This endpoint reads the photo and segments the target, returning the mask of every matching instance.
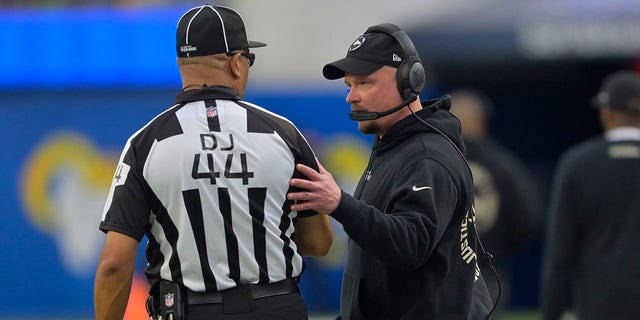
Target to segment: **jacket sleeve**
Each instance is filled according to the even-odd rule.
[[[431,253],[440,240],[451,221],[458,201],[458,189],[448,170],[441,164],[433,160],[420,160],[405,169],[398,178],[393,179],[393,185],[387,187],[383,186],[377,190],[389,190],[382,210],[362,200],[358,200],[343,192],[339,205],[331,215],[343,225],[345,231],[353,241],[389,266],[406,271],[411,271],[423,265],[428,259]]]

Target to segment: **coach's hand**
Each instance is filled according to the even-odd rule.
[[[317,161],[319,172],[307,166],[300,164],[296,164],[296,169],[301,173],[307,177],[307,180],[294,178],[290,180],[290,185],[304,190],[301,191],[288,193],[286,197],[290,200],[297,200],[297,202],[291,206],[291,210],[295,211],[308,210],[314,210],[321,213],[331,214],[336,209],[340,201],[342,192],[330,173]]]

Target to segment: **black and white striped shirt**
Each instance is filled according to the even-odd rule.
[[[230,288],[239,284],[275,282],[300,275],[303,268],[303,260],[294,242],[293,218],[312,215],[316,212],[290,212],[291,201],[286,200],[290,178],[298,175],[294,164],[302,163],[317,169],[315,155],[299,131],[289,120],[250,103],[239,100],[237,93],[229,88],[217,86],[178,93],[175,105],[158,116],[129,138],[123,151],[117,167],[99,228],[104,232],[115,231],[139,240],[146,234],[149,240],[147,251],[148,266],[146,273],[152,285],[160,279],[175,281],[194,291],[215,291]]]

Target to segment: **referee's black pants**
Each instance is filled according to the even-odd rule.
[[[292,293],[261,298],[254,300],[255,306],[255,310],[243,313],[224,313],[223,307],[223,303],[188,305],[186,307],[186,320],[210,320],[214,319],[233,320],[247,320],[251,319],[270,320],[304,320],[308,319],[308,311],[305,303],[300,293]]]

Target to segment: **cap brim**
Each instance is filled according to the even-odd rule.
[[[345,57],[345,58],[338,60],[328,64],[323,67],[323,74],[326,79],[333,80],[341,78],[345,76],[345,73],[360,75],[372,73],[382,67],[384,65],[377,63],[351,57]]]
[[[248,48],[263,47],[267,45],[266,43],[255,41],[248,41]]]

